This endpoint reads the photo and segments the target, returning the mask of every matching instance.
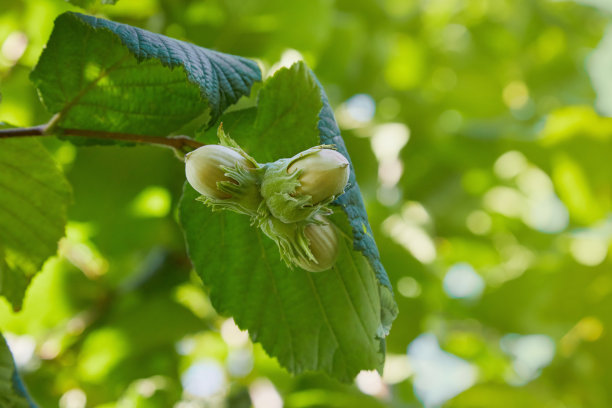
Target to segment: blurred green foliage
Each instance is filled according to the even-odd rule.
[[[231,321],[216,315],[198,278],[191,272],[175,212],[184,179],[182,165],[168,151],[149,147],[76,147],[59,141],[45,141],[74,188],[74,203],[69,209],[69,224],[58,254],[34,280],[19,314],[2,299],[0,324],[31,394],[42,407],[188,407],[201,405],[274,407],[281,397],[287,407],[423,406],[476,407],[607,407],[612,405],[612,384],[610,342],[612,278],[610,274],[612,135],[610,88],[610,6],[604,1],[504,0],[216,0],[121,0],[114,6],[97,4],[95,11],[108,18],[226,52],[258,59],[266,70],[302,57],[319,77],[327,91],[355,166],[382,258],[396,292],[400,313],[387,340],[388,360],[382,380],[367,372],[349,388],[312,373],[292,378],[239,332]],[[55,16],[68,9],[79,10],[62,0],[17,0],[0,4],[0,120],[27,127],[50,119],[27,77],[50,33]]]

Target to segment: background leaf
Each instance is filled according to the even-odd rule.
[[[181,223],[185,231],[190,257],[196,269],[211,290],[211,301],[220,313],[232,315],[241,328],[248,329],[252,339],[261,343],[266,351],[292,372],[297,373],[307,370],[324,371],[343,381],[349,381],[362,369],[381,368],[384,358],[381,297],[375,275],[366,257],[355,249],[349,218],[342,210],[347,207],[336,207],[334,222],[342,232],[339,259],[332,270],[321,274],[313,274],[300,269],[290,270],[280,259],[277,246],[260,231],[250,226],[247,217],[226,213],[213,213],[194,199],[199,195],[187,184],[181,204]],[[321,91],[312,74],[302,62],[281,70],[267,81],[258,96],[257,108],[233,112],[224,117],[224,129],[259,161],[270,161],[283,157],[289,157],[307,148],[320,143],[317,126],[322,106]],[[214,142],[211,130],[205,137],[207,142]],[[352,195],[360,193],[354,183]],[[339,131],[335,140],[340,141]]]
[[[94,9],[99,7],[102,5],[112,5],[116,4],[118,0],[68,0],[70,3],[80,7],[84,9]]]
[[[19,309],[26,289],[34,274],[39,271],[46,260],[57,252],[57,243],[64,234],[64,228],[66,220],[66,208],[70,200],[71,194],[70,188],[62,173],[47,151],[38,141],[29,139],[0,139],[0,293],[10,301],[15,309]]]
[[[130,26],[76,13],[68,12],[57,18],[53,33],[31,76],[48,110],[57,114],[56,123],[58,127],[165,136],[201,115],[207,114],[212,122],[230,105],[249,92],[252,84],[260,79],[260,71],[254,61],[217,52]]]

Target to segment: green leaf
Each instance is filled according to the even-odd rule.
[[[351,224],[354,249],[362,252],[369,262],[376,275],[379,286],[382,303],[382,321],[384,332],[388,333],[394,320],[398,313],[398,308],[393,297],[393,290],[387,274],[380,260],[380,256],[369,222],[362,196],[356,180],[355,170],[334,117],[332,108],[322,86],[320,84],[321,96],[323,103],[323,107],[319,115],[318,128],[320,132],[320,144],[334,144],[337,150],[347,158],[350,164],[351,171],[348,182],[349,188],[334,203],[342,208],[346,213]]]
[[[56,253],[58,240],[63,236],[66,219],[66,208],[71,198],[71,190],[61,171],[50,156],[46,149],[37,141],[30,139],[0,139],[0,294],[6,297],[17,311],[21,306],[25,291],[30,280],[48,258]]]
[[[31,75],[43,101],[49,111],[58,115],[55,121],[57,127],[164,136],[202,115],[209,115],[212,123],[230,105],[238,101],[241,96],[249,94],[251,85],[262,76],[256,63],[247,59],[210,50],[130,26],[76,13],[68,12],[58,17],[48,43]]]
[[[264,86],[258,94],[257,113],[254,124],[253,134],[256,140],[274,141],[270,143],[266,143],[259,149],[257,159],[262,162],[274,161],[281,157],[298,153],[309,148],[318,137],[317,125],[318,121],[317,114],[321,111],[322,103],[318,86],[305,64],[299,63],[291,67],[291,69],[281,68]]]
[[[35,408],[36,406],[30,399],[24,386],[18,374],[10,351],[3,336],[0,333],[0,407],[7,408]]]
[[[354,234],[354,226],[357,222],[362,232],[367,219],[358,188],[352,177],[351,195],[353,202],[338,206],[332,219],[341,232],[339,259],[331,271],[320,273],[310,273],[297,268],[291,271],[280,259],[278,247],[260,231],[251,226],[247,217],[228,212],[214,213],[196,201],[198,194],[187,184],[180,205],[180,216],[192,262],[210,291],[211,301],[220,313],[232,315],[239,326],[248,330],[253,340],[260,342],[266,351],[293,373],[314,370],[323,371],[342,381],[351,381],[361,369],[381,369],[384,359],[384,337],[398,311],[383,268],[377,257],[378,270],[373,267],[373,254],[378,255],[373,238],[369,241]],[[282,69],[266,82],[259,95],[257,107],[229,113],[222,118],[226,132],[258,161],[268,161],[291,156],[314,145],[327,142],[322,133],[328,129],[322,125],[327,101],[313,75],[302,62],[287,69]],[[348,156],[338,132],[334,140],[342,153]],[[214,142],[212,129],[202,137],[207,142]]]
[[[380,302],[376,283],[364,257],[359,253],[351,250],[351,242],[344,237],[340,240],[340,254],[337,263],[332,270],[322,273],[312,273],[299,269],[289,270],[281,260],[277,246],[259,230],[250,226],[247,217],[226,211],[214,213],[195,199],[200,195],[186,184],[181,206],[181,220],[187,239],[191,259],[202,279],[210,288],[211,301],[220,313],[233,316],[239,327],[248,330],[252,339],[261,343],[264,349],[291,372],[298,373],[308,370],[322,370],[343,381],[349,381],[362,369],[373,369],[379,366],[378,345],[374,337],[380,321]]]

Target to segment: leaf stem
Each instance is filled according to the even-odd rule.
[[[123,141],[167,147],[183,152],[199,148],[204,145],[186,136],[158,137],[134,134],[78,129],[67,129],[53,128],[51,132],[48,132],[48,125],[41,125],[32,127],[0,129],[0,139],[18,137],[51,136],[56,132],[65,135],[79,137]]]

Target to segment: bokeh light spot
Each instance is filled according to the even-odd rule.
[[[370,122],[373,118],[375,114],[376,110],[376,104],[374,100],[370,95],[364,94],[357,94],[348,99],[345,103],[345,107],[348,114],[352,119],[358,122],[365,123]]]
[[[28,38],[26,34],[20,31],[15,31],[8,35],[8,36],[2,45],[0,51],[3,57],[10,62],[14,63],[20,59],[26,50],[28,43]]]
[[[443,282],[443,287],[446,293],[452,298],[469,299],[478,298],[482,293],[485,287],[485,283],[481,276],[477,273],[471,265],[466,263],[459,263],[452,266],[445,275]]]
[[[410,298],[416,298],[421,294],[422,290],[421,286],[416,279],[408,276],[404,276],[398,280],[397,285],[397,289],[400,294],[405,297]]]
[[[570,247],[570,252],[572,256],[577,262],[586,266],[596,266],[602,263],[606,259],[608,252],[608,242],[600,237],[588,236],[579,236],[572,240]]]
[[[510,109],[517,110],[523,108],[527,103],[529,99],[529,91],[525,83],[521,81],[513,81],[506,86],[503,90],[503,98],[504,102]]]
[[[520,152],[516,151],[508,151],[499,157],[495,162],[494,167],[494,171],[496,175],[502,179],[511,179],[515,177],[525,169],[527,165],[527,160],[524,155]]]
[[[476,210],[471,212],[466,219],[466,225],[469,230],[473,233],[477,235],[484,235],[490,232],[492,224],[492,220],[490,216],[484,211],[480,210]]]
[[[364,371],[366,370],[360,372],[357,376],[355,380],[356,385],[362,392],[366,394],[375,396],[379,396],[383,393],[385,389],[385,385],[383,382],[381,377],[377,371]]]
[[[419,84],[422,78],[425,69],[424,52],[418,41],[406,35],[400,35],[396,40],[391,56],[387,63],[385,70],[385,78],[388,84],[393,88],[399,90],[407,90],[413,88]]]
[[[198,361],[193,364],[185,371],[181,377],[181,381],[185,393],[190,397],[208,398],[223,392],[227,386],[227,382],[223,368],[216,360],[210,359],[204,359]]]
[[[414,377],[413,384],[416,396],[423,402],[425,407],[438,407],[446,401],[472,386],[476,382],[478,370],[475,366],[456,356],[440,349],[437,338],[432,333],[425,333],[416,338],[408,347],[408,355],[410,364],[414,371]]]
[[[85,408],[87,403],[87,397],[84,391],[77,388],[73,388],[64,393],[60,399],[59,404],[59,408]]]
[[[243,331],[237,326],[232,318],[225,320],[221,327],[221,335],[224,341],[229,345],[235,347],[240,347],[248,344],[249,336],[247,331]]]
[[[261,378],[254,381],[249,388],[249,394],[254,408],[282,408],[283,404],[283,401],[280,395],[272,383],[267,379]]]
[[[142,191],[134,200],[132,204],[132,212],[135,216],[147,218],[164,217],[170,212],[171,206],[171,196],[168,190],[162,187],[156,186],[149,186]]]
[[[500,345],[503,351],[510,355],[513,359],[513,367],[515,376],[508,377],[507,380],[510,384],[517,385],[523,385],[539,376],[542,369],[551,363],[555,354],[555,342],[548,336],[539,334],[529,335],[507,334],[500,341]]]

